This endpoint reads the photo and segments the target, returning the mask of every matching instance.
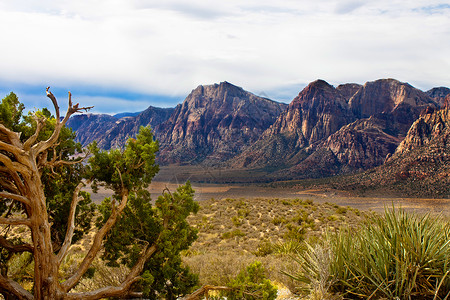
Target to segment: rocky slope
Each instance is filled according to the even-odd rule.
[[[426,94],[430,97],[441,106],[443,106],[445,101],[445,99],[449,94],[450,96],[450,89],[446,87],[435,87],[437,88],[433,88],[426,92]]]
[[[335,180],[336,188],[353,189],[369,191],[384,189],[388,191],[405,195],[436,197],[450,197],[450,106],[444,106],[444,108],[437,110],[431,108],[424,111],[418,119],[414,122],[405,138],[398,147],[393,155],[387,159],[386,163],[372,170],[340,180]]]
[[[383,163],[387,155],[392,154],[422,110],[430,106],[435,107],[436,103],[425,93],[405,83],[392,79],[381,79],[364,85],[350,84],[341,85],[336,88],[321,80],[316,81],[307,86],[291,103],[288,108],[269,129],[265,131],[259,140],[240,155],[234,162],[235,167],[264,167],[271,166],[278,169],[274,176],[279,179],[320,177],[351,173],[372,168]]]
[[[160,109],[151,107],[138,115],[119,119],[105,115],[83,115],[73,118],[68,124],[77,131],[77,139],[85,145],[96,138],[102,148],[122,147],[129,136],[134,136],[141,125],[150,125],[154,128],[156,137],[160,141],[159,164],[199,164],[203,166],[213,165],[227,171],[251,170],[265,174],[261,180],[312,178],[355,173],[379,166],[406,151],[412,151],[427,142],[427,137],[418,134],[422,131],[427,134],[432,128],[416,126],[416,135],[411,126],[417,119],[433,113],[446,102],[450,102],[450,96],[445,88],[436,88],[425,93],[405,83],[392,79],[381,79],[363,84],[345,84],[335,87],[322,80],[313,81],[299,93],[289,105],[279,103],[257,96],[227,82],[198,87],[189,94],[183,103],[172,109]],[[445,128],[445,122],[439,128]]]
[[[312,177],[320,177],[351,173],[369,169],[384,163],[386,156],[393,153],[406,134],[411,125],[419,116],[421,111],[429,107],[436,107],[435,102],[423,92],[407,84],[391,79],[382,79],[373,82],[369,82],[359,88],[349,100],[349,108],[358,120],[341,128],[336,132],[318,144],[310,156],[289,170],[288,174],[297,178]]]
[[[103,114],[78,114],[71,117],[67,122],[66,126],[71,127],[76,133],[76,141],[81,143],[84,146],[90,144],[93,140],[102,141],[105,133],[111,128],[115,126],[115,124],[118,120],[117,118],[109,115]]]
[[[223,82],[219,84],[198,87],[191,92],[182,104],[178,105],[169,119],[162,124],[156,127],[157,136],[161,145],[159,159],[161,163],[211,163],[224,161],[240,153],[243,149],[257,140],[260,136],[275,120],[286,107],[286,104],[278,103],[265,98],[259,97],[227,82]]]
[[[128,116],[120,118],[107,115],[85,114],[72,116],[67,125],[77,132],[76,140],[85,146],[95,140],[97,141],[99,147],[103,149],[117,148],[121,148],[125,145],[126,141],[129,137],[135,137],[140,127],[149,125],[153,128],[167,120],[173,111],[173,108],[158,108],[150,106],[144,111],[135,116]]]
[[[270,128],[265,131],[257,142],[249,148],[233,162],[234,166],[246,167],[276,166],[281,167],[295,164],[302,160],[308,151],[308,147],[326,138],[344,126],[356,119],[348,108],[347,100],[351,91],[357,89],[350,87],[341,89],[346,91],[343,93],[326,82],[322,80],[318,80],[313,82],[300,92],[298,96],[290,103],[286,111],[281,114]]]

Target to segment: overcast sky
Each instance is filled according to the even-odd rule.
[[[142,110],[150,106],[171,107],[179,103],[198,85],[228,81],[256,94],[261,94],[278,101],[290,102],[306,84],[320,78],[334,85],[350,82],[363,83],[381,78],[393,78],[407,82],[424,91],[437,86],[450,86],[450,1],[418,0],[403,1],[387,0],[366,1],[298,0],[141,0],[26,0],[0,0],[0,98],[12,91],[16,92],[28,108],[49,106],[50,102],[45,96],[45,86],[50,85],[64,108],[68,89],[81,105],[95,105],[94,112],[111,113]]]

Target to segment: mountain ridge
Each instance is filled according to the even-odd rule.
[[[404,82],[389,78],[367,82],[362,85],[354,83],[342,84],[335,87],[319,79],[306,86],[288,105],[255,95],[226,81],[217,84],[197,86],[183,102],[170,109],[150,108],[136,116],[128,116],[119,119],[104,115],[74,118],[69,124],[77,131],[77,140],[85,142],[99,137],[101,147],[121,147],[128,137],[133,137],[141,126],[151,125],[160,144],[158,160],[161,165],[171,164],[213,166],[227,170],[265,170],[266,175],[253,181],[264,181],[327,177],[362,172],[384,164],[393,156],[415,122],[426,109],[436,111],[450,103],[450,89],[441,87],[424,92]]]

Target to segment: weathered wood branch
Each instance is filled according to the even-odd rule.
[[[44,126],[46,121],[45,118],[39,118],[36,116],[34,116],[35,122],[36,120],[37,125],[36,129],[33,135],[24,142],[23,148],[25,151],[29,151],[30,150],[32,145],[34,144],[38,137],[40,132]]]
[[[2,236],[0,236],[0,245],[1,247],[6,249],[7,251],[15,253],[28,252],[32,253],[33,251],[33,246],[29,244],[23,244],[15,245]]]
[[[57,122],[59,122],[60,116],[60,112],[57,100],[55,96],[49,91],[50,87],[47,87],[46,89],[46,93],[47,97],[51,99],[52,102],[55,109],[55,111]],[[69,106],[71,105],[71,101],[70,92],[69,93]]]
[[[21,149],[14,145],[7,143],[4,142],[0,140],[0,149],[3,150],[4,150],[12,154],[17,157],[19,155],[23,155],[25,152]]]
[[[31,226],[31,221],[30,219],[14,218],[8,218],[0,217],[0,224],[7,225],[25,225],[29,227]]]
[[[74,293],[68,294],[68,299],[76,299],[91,300],[102,298],[128,296],[131,285],[142,278],[138,275],[142,272],[146,261],[156,252],[157,248],[154,244],[150,247],[146,246],[142,252],[141,256],[124,281],[118,286],[109,286],[95,290],[90,292],[80,293]]]
[[[30,200],[27,198],[21,195],[11,193],[3,191],[0,191],[0,197],[6,198],[18,201],[26,205],[28,205],[30,204]]]
[[[75,216],[76,210],[78,203],[80,200],[79,193],[81,189],[84,185],[81,181],[75,189],[72,196],[72,200],[69,215],[67,226],[67,229],[64,242],[57,256],[58,266],[62,261],[66,255],[69,248],[72,242],[75,226]]]
[[[20,300],[32,300],[34,299],[33,295],[22,287],[21,285],[14,281],[1,275],[0,276],[0,286],[1,286],[6,289],[12,294]]]
[[[69,106],[66,113],[64,119],[60,122],[60,112],[58,104],[55,96],[49,91],[50,87],[47,87],[46,91],[47,95],[51,100],[53,104],[55,109],[56,119],[56,124],[54,130],[52,134],[46,141],[42,141],[34,145],[32,148],[35,152],[36,155],[46,150],[55,144],[60,134],[62,128],[63,128],[70,117],[72,115],[83,110],[87,111],[94,107],[93,106],[87,107],[79,107],[80,104],[72,105],[71,97],[71,93],[69,91]]]
[[[10,173],[9,170],[5,171],[3,170],[7,168],[0,167],[0,176],[2,179],[2,187],[3,191],[4,191],[17,194],[18,193],[19,193],[18,189],[14,182]]]
[[[16,147],[20,147],[21,144],[20,139],[20,134],[9,129],[2,124],[0,124],[0,132],[4,133],[4,134],[8,139],[10,144],[11,144]]]
[[[31,174],[31,170],[26,166],[18,162],[12,161],[9,157],[5,155],[0,153],[0,162],[1,162],[9,169],[10,169],[10,175],[17,174],[17,172],[21,173],[23,175],[27,175]]]
[[[89,267],[102,247],[102,241],[106,235],[115,224],[119,216],[127,205],[129,192],[126,188],[122,192],[122,199],[120,205],[114,209],[112,209],[111,215],[99,231],[95,235],[90,249],[78,268],[76,272],[61,285],[64,291],[67,292],[73,288],[78,282]]]
[[[8,169],[9,173],[14,181],[16,186],[17,186],[21,193],[25,193],[26,192],[24,184],[22,180],[18,174],[18,172],[24,172],[24,174],[28,174],[29,170],[24,166],[12,161],[10,158],[5,155],[0,153],[0,162],[4,164],[4,166]],[[16,167],[20,167],[17,170]]]

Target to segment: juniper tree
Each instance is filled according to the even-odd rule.
[[[22,299],[98,299],[108,297],[145,296],[174,298],[188,291],[196,283],[196,278],[182,267],[179,253],[190,245],[196,237],[196,231],[187,224],[186,217],[199,209],[193,198],[193,191],[189,182],[172,193],[165,191],[152,206],[149,193],[146,189],[158,170],[155,160],[158,144],[149,128],[142,128],[136,138],[128,141],[123,150],[100,151],[94,143],[90,148],[91,157],[86,165],[73,156],[82,149],[74,141],[74,133],[64,125],[73,114],[90,108],[72,104],[70,92],[68,110],[62,119],[56,98],[47,87],[47,95],[53,103],[55,117],[46,108],[24,116],[24,107],[12,93],[3,99],[0,108],[0,225],[2,229],[0,240],[0,291],[4,296]],[[88,292],[78,293],[72,291],[88,271],[98,256],[110,265],[126,264],[130,273],[116,286],[104,286]],[[62,277],[60,267],[72,244],[90,230],[93,222],[98,227],[85,256],[72,274]],[[27,254],[34,267],[31,273],[32,288],[27,289],[20,284],[26,279],[12,275],[8,268],[10,258]],[[100,184],[112,190],[112,196],[106,199],[97,207],[92,203],[88,194],[81,189],[88,181],[94,188]],[[21,236],[11,235],[15,227],[25,228]],[[95,215],[95,222],[90,221]]]

